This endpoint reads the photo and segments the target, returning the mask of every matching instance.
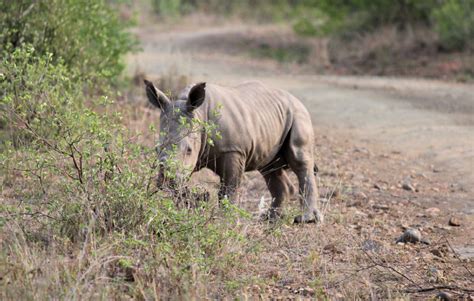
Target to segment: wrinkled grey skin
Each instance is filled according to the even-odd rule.
[[[238,196],[237,192],[244,172],[258,170],[263,176],[274,200],[267,216],[274,219],[279,214],[281,204],[290,197],[292,186],[287,174],[289,168],[298,176],[300,200],[303,214],[295,218],[295,222],[322,222],[323,216],[317,208],[318,191],[313,170],[314,166],[313,151],[313,129],[309,113],[300,101],[286,91],[270,88],[256,82],[242,84],[235,87],[225,87],[212,84],[200,83],[187,88],[180,93],[178,100],[172,102],[150,82],[145,81],[147,95],[150,102],[161,110],[160,131],[167,133],[166,138],[160,140],[160,162],[167,160],[167,149],[173,143],[178,151],[177,159],[187,167],[188,173],[180,176],[186,178],[193,172],[205,167],[214,171],[220,178],[219,199],[225,196],[234,201]],[[190,134],[183,132],[183,128],[179,126],[179,119],[183,117],[188,118],[197,118],[203,121],[217,123],[222,138],[214,141],[214,145],[208,145],[205,131],[198,131]],[[212,113],[219,107],[219,117]]]

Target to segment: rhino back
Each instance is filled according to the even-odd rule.
[[[254,170],[264,167],[272,161],[280,150],[290,130],[298,110],[306,110],[298,100],[286,91],[270,88],[258,83],[247,83],[231,88],[208,84],[206,88],[206,109],[208,114],[220,106],[220,117],[214,120],[218,125],[222,136],[220,140],[215,142],[215,146],[212,150],[213,154],[217,156],[221,153],[230,152],[239,152],[246,158],[246,170]]]

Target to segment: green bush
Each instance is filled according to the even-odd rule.
[[[441,44],[446,50],[455,50],[474,46],[474,0],[446,0],[443,5],[433,11],[433,19],[435,23],[435,29],[439,36]]]
[[[152,0],[152,4],[155,11],[156,12],[161,15],[166,16],[170,16],[175,17],[183,13],[184,13],[185,9],[182,5],[181,0]]]
[[[431,0],[382,0],[378,1],[364,0],[302,0],[296,8],[295,23],[294,27],[296,32],[304,35],[324,35],[338,33],[346,34],[356,32],[371,30],[382,25],[390,24],[394,24],[402,28],[411,25],[419,23],[428,24],[430,16],[431,9],[436,3]]]
[[[22,0],[16,1],[0,1],[0,55],[4,55],[26,44],[31,44],[39,56],[50,52],[53,62],[60,62],[69,69],[77,71],[77,76],[81,81],[90,80],[99,86],[99,82],[110,82],[116,79],[124,67],[122,56],[134,48],[135,43],[126,29],[129,24],[119,19],[117,12],[110,7],[105,0],[52,0],[46,1]]]
[[[218,15],[223,15],[227,16],[232,14],[241,16],[247,18],[252,18],[263,21],[274,20],[281,20],[289,16],[291,12],[292,2],[297,2],[299,1],[277,0],[265,0],[261,1],[251,0],[231,1],[209,0],[203,0],[199,1],[195,0],[152,0],[152,4],[155,11],[162,16],[169,16],[174,17],[187,14],[198,11],[206,13],[212,13]]]
[[[111,298],[123,297],[123,291],[130,297],[153,298],[153,293],[141,286],[151,287],[162,286],[164,296],[179,296],[192,289],[194,276],[226,277],[221,270],[236,264],[240,254],[230,252],[228,248],[240,246],[246,242],[239,234],[238,219],[247,215],[236,207],[226,202],[219,208],[216,202],[195,203],[197,192],[186,187],[174,194],[159,190],[153,185],[157,155],[154,149],[135,142],[137,133],[130,133],[121,123],[119,109],[106,97],[86,100],[81,88],[72,78],[76,73],[59,60],[55,61],[52,54],[39,55],[32,46],[24,45],[5,55],[0,63],[1,77],[0,119],[7,123],[9,132],[1,142],[0,163],[0,182],[2,202],[0,206],[0,236],[6,238],[0,245],[0,268],[7,267],[10,271],[5,282],[8,286],[1,295],[7,299],[26,298],[48,299],[62,295],[65,299],[88,299],[99,295]],[[32,263],[43,256],[51,263],[41,275],[29,276]],[[64,259],[79,251],[83,250],[87,255],[78,255],[64,264]],[[136,279],[134,286],[118,279]],[[55,245],[54,254],[47,251],[50,245]],[[190,209],[179,202],[194,204]],[[207,130],[215,127],[203,125]],[[175,197],[185,193],[186,197]]]
[[[378,1],[364,0],[303,0],[296,5],[294,12],[294,30],[299,34],[312,36],[334,34],[349,37],[355,36],[361,32],[371,31],[385,25],[394,25],[401,30],[418,25],[428,26],[438,33],[441,45],[447,50],[460,50],[472,44],[474,39],[474,0],[444,0],[440,1],[428,0],[382,0]]]

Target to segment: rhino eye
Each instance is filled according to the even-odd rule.
[[[186,146],[186,154],[189,155],[192,153],[192,148],[188,146],[187,148]]]

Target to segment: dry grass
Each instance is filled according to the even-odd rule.
[[[453,79],[462,81],[472,79],[473,69],[469,63],[473,58],[472,52],[468,50],[464,52],[446,53],[439,49],[438,38],[432,30],[422,27],[413,27],[402,31],[394,26],[386,26],[375,31],[356,35],[350,39],[338,38],[332,38],[328,45],[328,51],[332,67],[336,72],[355,74],[386,75]]]
[[[444,289],[459,299],[474,294],[472,284],[473,262],[458,258],[451,246],[474,239],[474,223],[466,217],[462,217],[462,226],[458,228],[448,226],[447,221],[452,213],[447,210],[425,210],[440,198],[469,198],[466,194],[444,184],[427,166],[410,164],[400,153],[381,154],[379,150],[354,147],[343,135],[328,136],[317,134],[317,161],[321,171],[318,178],[321,194],[325,199],[326,222],[322,225],[294,225],[290,222],[298,209],[296,198],[285,205],[285,216],[275,224],[261,223],[258,218],[260,200],[270,198],[261,175],[254,173],[247,174],[243,186],[240,207],[251,213],[252,217],[239,217],[227,225],[228,221],[221,215],[213,215],[207,222],[221,229],[231,229],[241,238],[224,240],[204,268],[197,263],[182,267],[170,257],[164,261],[159,246],[160,237],[149,233],[144,229],[138,229],[133,239],[124,233],[112,232],[101,236],[88,231],[84,241],[76,244],[65,238],[43,236],[52,223],[46,216],[39,219],[44,228],[24,233],[25,226],[17,221],[28,223],[35,216],[25,216],[4,224],[1,233],[0,273],[1,299],[161,299],[178,298],[195,299],[250,298],[271,299],[301,298],[342,300],[351,299],[384,299],[397,300],[428,299]],[[123,121],[135,136],[136,141],[151,146],[156,137],[148,130],[151,124],[157,124],[159,113],[145,105],[145,97],[138,87],[115,106],[123,115]],[[417,227],[432,244],[396,244],[395,239],[408,227]],[[211,192],[215,203],[217,178],[208,171],[202,171],[193,178],[191,183],[203,185]],[[15,194],[7,186],[2,175],[2,206],[18,204]],[[159,82],[172,88],[186,84],[184,79],[173,72]],[[419,192],[402,190],[401,184],[409,176]],[[96,220],[91,218],[89,228]],[[31,233],[44,233],[36,237]],[[141,243],[142,247],[130,247]]]

